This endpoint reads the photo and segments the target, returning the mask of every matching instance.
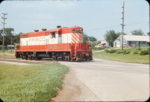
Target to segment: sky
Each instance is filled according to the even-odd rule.
[[[56,28],[57,25],[61,25],[63,27],[81,26],[84,30],[84,33],[90,36],[94,36],[98,40],[104,40],[104,36],[108,30],[114,30],[117,32],[121,32],[121,22],[122,13],[121,15],[122,9],[123,1],[125,2],[125,33],[130,34],[132,30],[140,29],[146,34],[147,34],[149,25],[149,10],[148,3],[144,0],[7,0],[8,1],[3,1],[0,5],[0,16],[2,16],[1,13],[7,13],[6,27],[10,27],[15,29],[14,34],[17,34],[21,32],[25,33],[29,32],[33,32],[35,29],[39,29],[39,30],[43,28],[50,29]],[[2,23],[2,19],[0,19],[0,29],[2,29]]]

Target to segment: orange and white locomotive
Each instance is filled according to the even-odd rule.
[[[79,27],[63,27],[59,26],[55,29],[49,30],[43,29],[40,31],[37,30],[34,32],[22,34],[20,36],[20,44],[17,49],[16,52],[16,58],[29,59],[37,59],[48,58],[52,58],[56,60],[60,60],[77,61],[88,60],[92,60],[92,50],[87,42],[83,42],[83,28]]]

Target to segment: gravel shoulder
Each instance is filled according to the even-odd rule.
[[[63,102],[68,101],[98,101],[100,100],[87,86],[79,80],[77,78],[74,71],[71,68],[70,71],[68,74],[67,73],[63,82],[63,89],[59,91],[57,96],[51,100],[55,101],[53,102],[65,101]]]

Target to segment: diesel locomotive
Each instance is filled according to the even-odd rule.
[[[36,30],[33,32],[20,34],[20,44],[17,48],[15,52],[15,54],[16,58],[20,58],[28,60],[28,59],[32,60],[33,59],[39,59],[39,60],[43,58],[51,58],[55,60],[59,60],[74,61],[83,61],[92,60],[92,49],[88,43],[83,41],[83,28],[81,27],[64,27],[58,26],[57,28],[48,30],[46,29],[42,29],[41,31],[37,30]]]

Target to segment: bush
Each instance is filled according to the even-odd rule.
[[[113,49],[108,52],[110,53],[115,53],[116,51],[117,50],[113,50]]]
[[[136,50],[141,50],[141,48],[136,48]]]
[[[149,54],[149,50],[142,50],[140,53],[140,55],[148,55]]]
[[[118,54],[122,54],[124,52],[122,50],[118,50],[116,53]]]
[[[98,47],[97,49],[96,47],[92,49],[97,50],[102,50],[106,48],[104,48]]]
[[[115,53],[117,50],[112,49],[110,50],[106,49],[105,52],[108,53]]]
[[[139,54],[139,51],[136,50],[132,53],[135,54]]]
[[[109,53],[109,50],[107,49],[104,50],[106,51],[104,52]]]
[[[147,50],[149,53],[150,55],[150,48],[147,48]]]
[[[130,52],[131,51],[123,50],[123,54],[129,54]]]
[[[123,50],[119,50],[115,53],[120,54],[129,54],[130,52],[131,51]]]
[[[130,52],[126,50],[123,50],[123,54],[126,55],[124,54],[129,54]]]

